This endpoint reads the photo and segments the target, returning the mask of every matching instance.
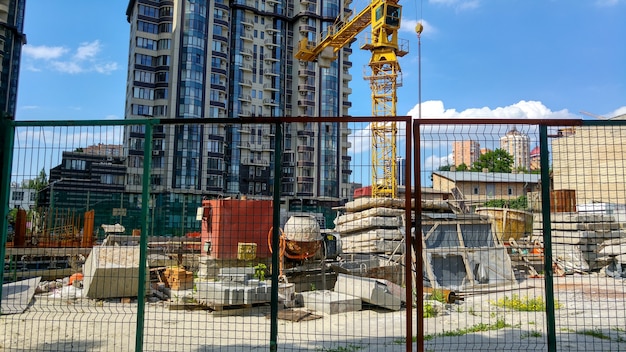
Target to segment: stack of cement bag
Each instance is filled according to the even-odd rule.
[[[345,204],[346,213],[335,219],[335,229],[339,234],[342,240],[342,250],[346,253],[379,253],[404,254],[404,223],[402,219],[405,203],[404,199],[380,198],[360,198]]]

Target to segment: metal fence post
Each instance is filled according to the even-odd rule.
[[[544,273],[545,283],[547,331],[548,351],[556,351],[555,311],[554,291],[553,284],[552,251],[551,227],[550,210],[550,185],[548,133],[547,125],[543,124],[539,125],[540,139],[540,159],[541,181],[542,214],[544,245]]]
[[[278,304],[279,266],[280,268],[279,259],[280,215],[280,201],[282,169],[282,123],[276,123],[275,142],[275,146],[273,194],[273,214],[272,241],[271,245],[272,249],[272,270],[271,285],[270,342],[270,351],[277,351],[278,319]]]
[[[0,172],[0,257],[4,260],[6,252],[5,249],[7,240],[8,220],[8,208],[10,188],[10,184],[13,150],[15,126],[12,120],[4,116],[4,112],[0,114],[0,135],[2,142],[0,154],[2,157],[0,161],[2,165]],[[0,269],[0,276],[4,283],[4,262]],[[2,299],[2,286],[0,283],[0,303]]]
[[[144,322],[145,314],[145,285],[147,254],[148,233],[149,211],[150,189],[150,176],[151,170],[152,148],[153,130],[154,124],[158,122],[154,120],[149,120],[145,125],[144,159],[143,164],[142,195],[140,247],[138,294],[137,303],[136,340],[135,352],[139,352],[143,351]]]

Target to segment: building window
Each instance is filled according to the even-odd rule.
[[[508,190],[508,195],[513,195],[513,188],[509,187]]]
[[[22,201],[24,197],[24,192],[22,191],[14,191],[12,195],[12,200],[15,201]]]
[[[473,189],[473,193],[474,195],[478,195],[479,193],[479,187],[474,187]]]

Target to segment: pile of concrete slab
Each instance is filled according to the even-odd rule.
[[[403,254],[404,248],[404,228],[402,218],[405,212],[404,207],[405,203],[404,199],[380,198],[360,198],[345,204],[346,213],[335,218],[335,229],[339,234],[342,240],[342,249],[344,253],[388,253]]]
[[[614,257],[620,254],[626,253],[626,244],[620,246],[620,243],[626,243],[626,231],[622,230],[623,225],[615,220],[614,216],[602,214],[569,213],[551,213],[550,217],[551,223],[551,232],[553,252],[553,259],[557,264],[561,264],[567,273],[572,271],[577,272],[583,272],[600,269],[613,261]],[[541,213],[534,214],[532,239],[543,241],[543,221]]]

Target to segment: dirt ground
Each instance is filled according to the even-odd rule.
[[[147,303],[142,322],[144,333],[141,339],[136,338],[138,312],[136,302],[123,303],[119,300],[94,300],[78,298],[53,298],[37,294],[25,313],[0,316],[0,351],[134,351],[139,344],[146,351],[266,351],[270,349],[271,324],[269,304],[217,311],[184,309],[172,310],[172,302],[156,301]],[[547,341],[549,325],[546,312],[521,312],[495,306],[494,301],[515,296],[534,298],[544,296],[544,279],[526,279],[518,285],[466,293],[462,301],[444,306],[441,315],[423,319],[424,343],[426,351],[472,350],[485,351],[548,351],[548,344],[555,344],[558,351],[626,351],[626,290],[625,281],[593,275],[572,275],[554,278],[554,294],[558,307],[554,316],[555,341]],[[405,351],[406,322],[407,310],[391,311],[364,306],[363,310],[329,315],[317,312],[308,312],[310,320],[292,321],[279,319],[275,327],[278,335],[276,343],[279,351]],[[413,328],[415,336],[419,324],[413,311]],[[412,343],[413,350],[417,350],[417,343]]]

